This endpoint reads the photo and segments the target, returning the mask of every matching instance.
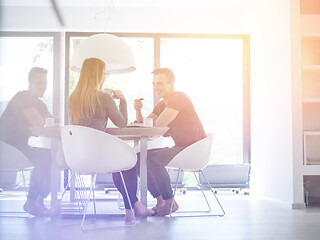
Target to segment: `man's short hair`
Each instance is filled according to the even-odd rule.
[[[46,69],[38,67],[33,67],[30,71],[28,75],[28,79],[29,83],[33,80],[36,74],[46,74],[49,72]]]
[[[156,74],[164,74],[166,75],[168,80],[173,83],[175,82],[175,78],[173,73],[172,70],[171,70],[168,68],[158,68],[156,69],[151,73],[155,75]]]

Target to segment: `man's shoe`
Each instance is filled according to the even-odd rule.
[[[47,216],[52,217],[58,217],[60,214],[60,203],[57,202],[57,203],[52,206],[51,208],[46,210],[45,213]]]
[[[45,217],[46,215],[45,211],[34,202],[36,201],[28,200],[27,200],[23,207],[24,210],[30,214],[37,217]]]

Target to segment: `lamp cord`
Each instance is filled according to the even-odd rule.
[[[105,0],[104,3],[103,9],[95,13],[95,20],[98,20],[105,21],[105,24],[103,32],[106,33],[106,30],[110,19],[111,13],[111,7],[114,11],[114,1],[112,0]]]

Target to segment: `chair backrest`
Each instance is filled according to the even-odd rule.
[[[193,171],[198,171],[204,169],[207,165],[209,161],[211,153],[211,148],[214,137],[214,135],[212,134],[207,134],[207,137],[201,140],[200,140],[189,146],[176,155],[167,166],[167,167],[172,168],[180,168],[184,170]]]
[[[66,162],[72,171],[79,173],[89,174],[100,173],[118,172],[119,171],[127,170],[135,166],[137,159],[136,153],[130,145],[116,137],[101,131],[91,128],[75,125],[61,126],[61,136],[62,146]]]
[[[20,171],[33,168],[33,167],[29,160],[21,151],[14,147],[6,143],[0,141],[0,171],[6,172],[15,171]]]

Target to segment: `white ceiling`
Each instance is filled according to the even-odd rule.
[[[224,8],[228,8],[237,7],[243,3],[243,0],[55,0],[58,6],[101,6],[126,7],[172,7],[174,8],[179,7],[183,7],[187,8],[192,7],[197,7]],[[3,6],[51,6],[51,1],[49,0],[2,0],[0,3]]]
[[[69,31],[84,31],[147,32],[160,32],[205,33],[218,32],[222,33],[235,32],[247,32],[245,23],[247,16],[246,12],[248,4],[256,0],[55,0],[58,6],[58,10],[63,21],[63,25],[59,23],[59,19],[53,10],[51,0],[0,0],[1,8],[1,28],[7,31],[59,31],[62,29]]]

